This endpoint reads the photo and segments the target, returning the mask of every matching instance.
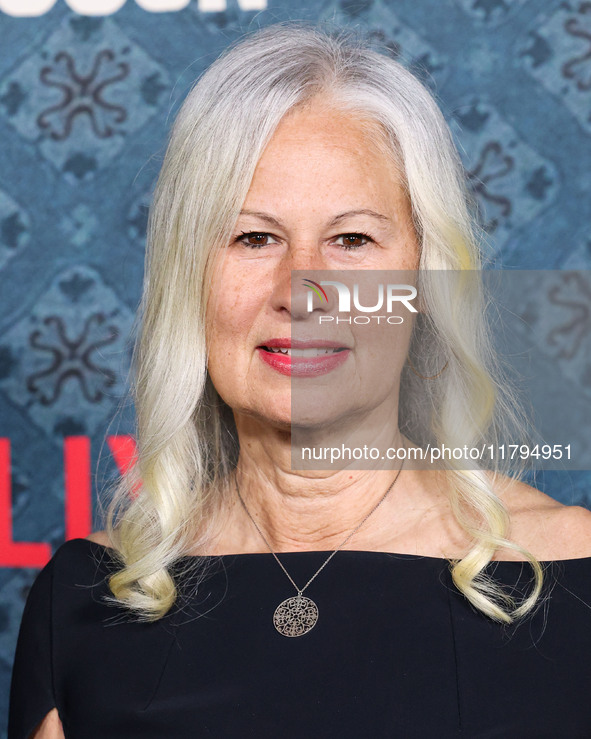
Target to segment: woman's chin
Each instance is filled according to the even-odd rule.
[[[297,408],[293,409],[289,405],[284,408],[280,407],[252,409],[248,414],[267,427],[272,427],[282,431],[290,431],[297,429],[302,432],[319,433],[333,426],[331,417],[327,417],[326,410],[318,406]]]

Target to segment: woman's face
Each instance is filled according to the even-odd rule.
[[[393,165],[370,141],[354,115],[335,111],[314,102],[285,116],[259,161],[229,247],[220,255],[208,304],[208,370],[217,391],[235,413],[252,416],[287,429],[292,421],[292,389],[302,398],[306,397],[323,418],[358,411],[386,401],[396,390],[412,326],[412,319],[401,326],[335,325],[319,324],[319,314],[335,312],[337,289],[326,287],[332,305],[321,307],[316,301],[313,313],[307,312],[307,287],[292,290],[292,270],[305,270],[307,276],[318,282],[319,270],[418,270],[419,249],[412,225],[410,206]],[[263,349],[274,340],[291,338],[336,340],[345,349],[336,360],[308,360],[328,364],[307,376],[296,376],[294,356],[291,374],[289,357]],[[396,348],[396,359],[388,358],[384,373],[384,347]],[[365,299],[359,288],[363,304],[372,305],[371,295]],[[321,279],[331,279],[325,271]]]

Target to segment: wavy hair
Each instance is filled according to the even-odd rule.
[[[106,514],[106,531],[114,545],[119,567],[109,578],[110,601],[124,606],[141,621],[157,621],[171,609],[178,595],[171,567],[193,550],[206,551],[217,512],[230,500],[229,478],[237,462],[239,447],[232,412],[216,392],[207,371],[205,313],[215,258],[228,242],[262,153],[284,115],[316,98],[339,110],[356,113],[360,121],[371,121],[366,133],[388,154],[404,180],[421,251],[419,269],[428,320],[416,324],[410,349],[422,368],[448,366],[435,381],[423,380],[405,368],[401,383],[401,398],[426,399],[419,405],[401,404],[401,425],[417,443],[460,446],[521,436],[526,425],[494,350],[484,318],[485,297],[481,279],[483,238],[465,182],[465,173],[443,115],[430,92],[408,69],[349,30],[326,30],[300,22],[278,23],[239,39],[212,64],[191,89],[173,124],[149,214],[143,295],[136,319],[141,326],[133,353],[131,389],[136,411],[137,463],[117,480]],[[475,607],[495,621],[508,624],[532,610],[542,590],[543,568],[533,555],[508,539],[509,513],[494,487],[522,476],[520,470],[504,470],[496,459],[487,467],[446,469],[451,512],[473,543],[462,559],[448,559],[454,584]],[[484,571],[500,546],[518,551],[532,564],[535,579],[531,594],[518,603]],[[193,557],[192,565],[204,576],[209,558]],[[434,279],[445,271],[456,279]]]

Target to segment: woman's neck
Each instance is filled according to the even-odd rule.
[[[389,470],[337,470],[333,471],[291,470],[288,465],[274,463],[254,445],[242,446],[238,465],[229,484],[229,504],[220,517],[213,547],[221,552],[250,552],[287,551],[330,550],[338,548],[360,526],[347,542],[345,548],[383,550],[395,539],[407,534],[426,512],[440,509],[444,502],[440,477],[433,471],[400,468],[401,462],[395,461],[397,468]],[[386,496],[373,512],[371,511],[388,490]],[[253,517],[262,533],[258,531],[248,514]]]

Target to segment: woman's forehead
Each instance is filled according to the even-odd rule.
[[[385,145],[387,139],[384,129],[376,119],[371,117],[367,112],[347,108],[330,98],[324,99],[318,98],[291,109],[280,121],[272,139],[290,137],[296,140],[310,135],[315,130],[338,139],[344,136],[354,139],[358,139],[359,144],[368,146],[378,140]]]
[[[344,203],[348,208],[369,207],[368,203],[360,201],[369,196],[374,200],[390,200],[402,194],[399,172],[393,157],[384,155],[384,151],[367,132],[367,128],[348,113],[323,107],[319,109],[306,108],[293,113],[283,119],[258,162],[244,206],[255,210],[261,202],[271,200],[280,203],[292,199],[295,207],[304,197],[333,198],[340,207]]]

